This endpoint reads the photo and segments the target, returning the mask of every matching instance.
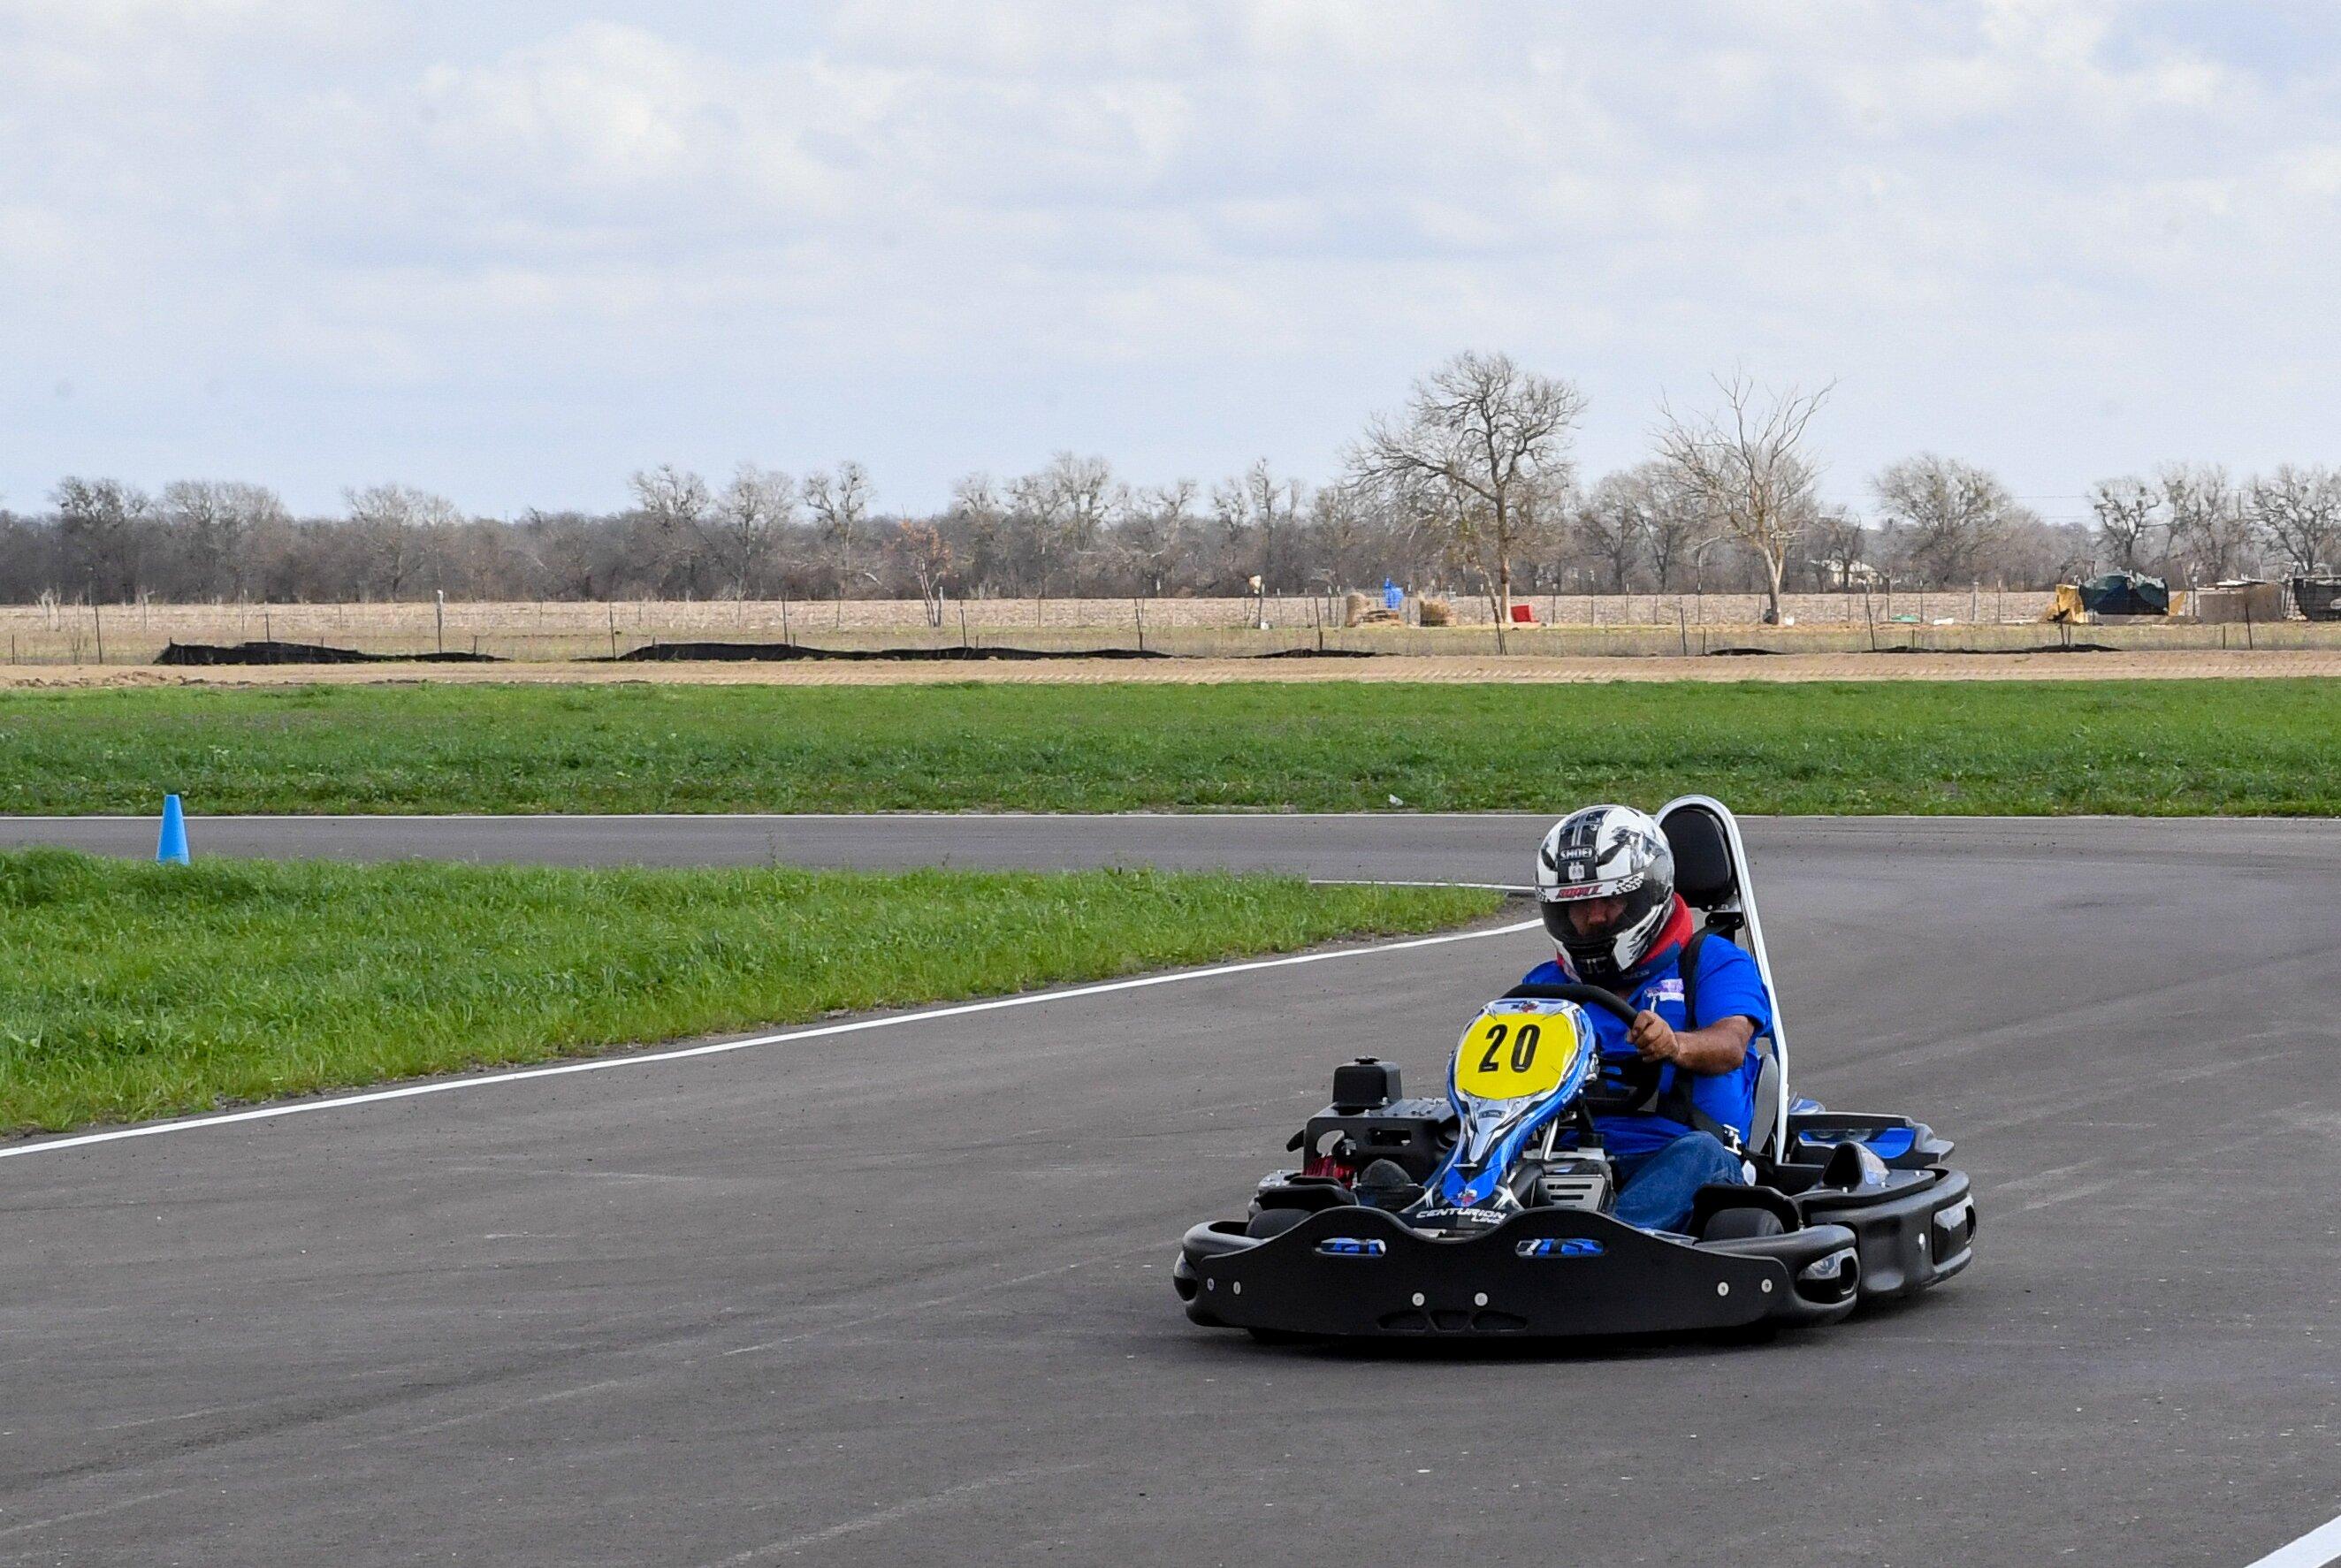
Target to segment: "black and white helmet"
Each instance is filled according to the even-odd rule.
[[[1567,969],[1583,982],[1613,984],[1643,964],[1660,939],[1672,915],[1675,876],[1672,853],[1663,832],[1652,817],[1629,807],[1606,803],[1583,809],[1560,820],[1546,836],[1539,855],[1536,888],[1543,922],[1560,948]],[[1567,914],[1571,903],[1595,898],[1623,898],[1627,907],[1619,920],[1596,935],[1579,936]]]

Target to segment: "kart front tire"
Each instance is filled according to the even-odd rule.
[[[1782,1235],[1786,1228],[1779,1217],[1768,1209],[1750,1206],[1725,1208],[1711,1216],[1701,1229],[1699,1239],[1703,1242],[1749,1239]]]
[[[1264,1239],[1280,1235],[1296,1226],[1310,1216],[1312,1211],[1297,1207],[1273,1207],[1260,1210],[1250,1216],[1246,1224],[1246,1235],[1254,1238]]]

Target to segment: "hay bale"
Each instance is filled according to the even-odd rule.
[[[2044,623],[2080,624],[2087,620],[2087,613],[2083,605],[2077,584],[2058,584],[2051,601],[2037,619]]]
[[[1424,627],[1442,627],[1453,624],[1452,608],[1447,600],[1425,597],[1419,600],[1420,622]]]

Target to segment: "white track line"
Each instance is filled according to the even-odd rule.
[[[521,1081],[629,1067],[725,1054],[752,1048],[1239,974],[1427,948],[1542,928],[1539,919],[1494,928],[1260,960],[1252,960],[949,1006],[662,1051],[589,1059],[469,1077],[430,1081],[384,1090],[279,1105],[231,1113],[137,1126],[0,1147],[1,1159],[354,1106],[386,1102]]]
[[[2249,1564],[2246,1568],[2324,1568],[2341,1560],[2341,1517],[2337,1517],[2320,1527]]]
[[[1517,895],[1532,894],[1536,889],[1532,885],[1436,880],[1418,880],[1349,878],[1312,878],[1308,879],[1310,886],[1354,886],[1403,888],[1457,888],[1469,889],[1499,891]]]

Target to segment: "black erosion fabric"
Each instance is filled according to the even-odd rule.
[[[254,640],[230,645],[169,642],[153,661],[159,666],[215,666],[297,664],[433,663],[489,663],[504,661],[499,656],[463,650],[410,653],[385,653],[275,640]]]
[[[1127,660],[1201,657],[1130,648],[1037,650],[1005,646],[871,649],[828,649],[782,642],[677,641],[651,643],[613,656],[579,660],[579,663],[700,661],[708,662],[864,661],[952,662],[1064,660]],[[391,653],[273,640],[256,640],[230,645],[169,642],[155,659],[155,664],[169,666],[407,663],[488,663],[507,661],[498,655],[468,651]],[[1240,657],[1257,659],[1361,659],[1378,657],[1370,650],[1301,648]]]

